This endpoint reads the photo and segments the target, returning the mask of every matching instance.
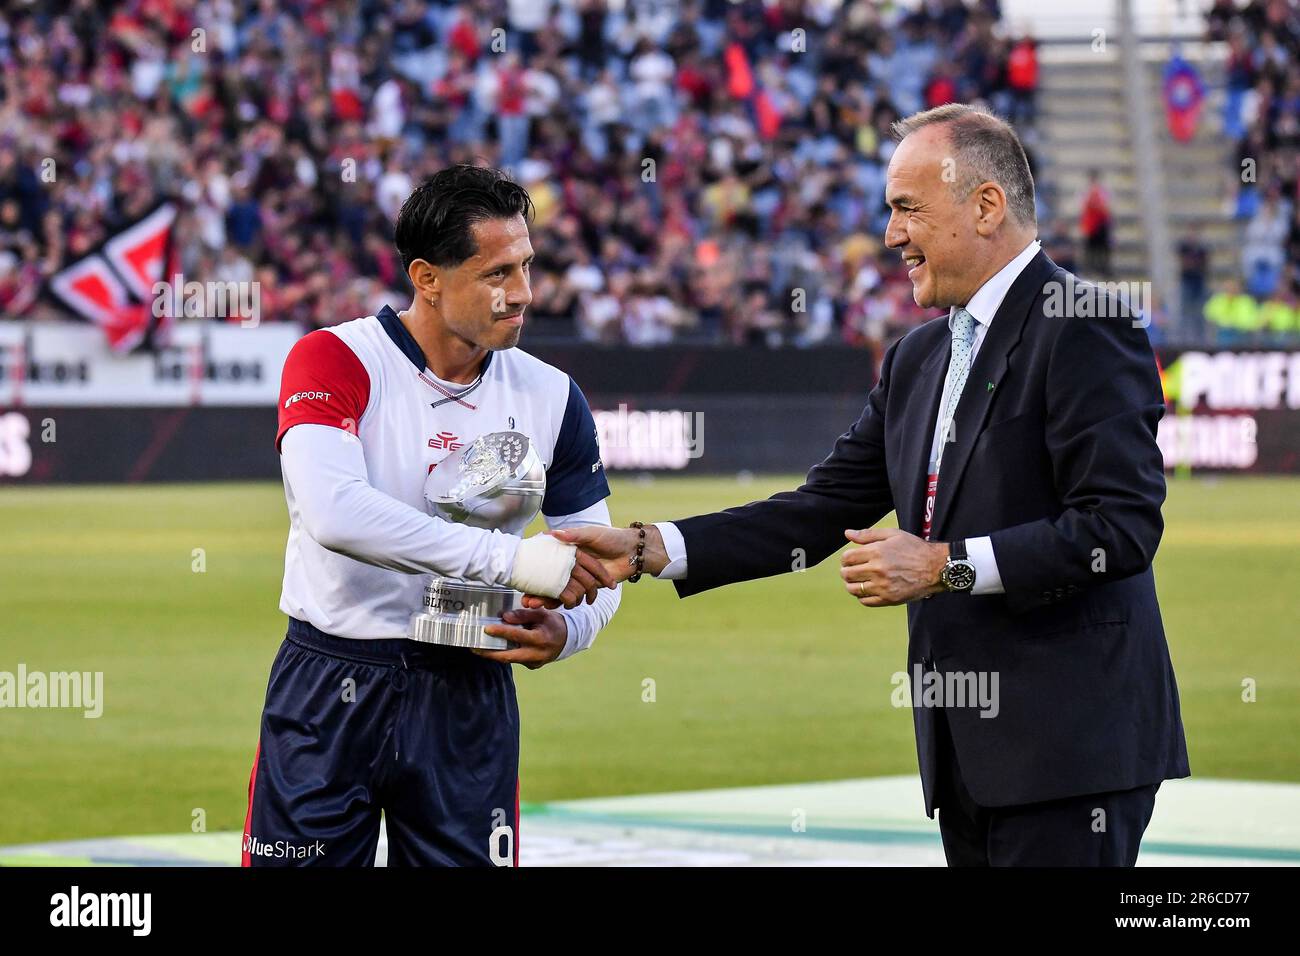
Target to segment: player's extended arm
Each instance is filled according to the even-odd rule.
[[[495,530],[480,529],[438,520],[371,486],[360,440],[346,431],[326,425],[303,424],[290,427],[281,441],[281,461],[293,504],[307,533],[324,548],[372,565],[408,573],[430,573],[561,598],[568,607],[580,602],[587,589],[585,579],[580,586],[573,581],[583,573],[572,550],[544,534],[523,541]]]
[[[621,584],[612,589],[601,588],[595,602],[558,611],[565,619],[568,630],[566,646],[558,659],[563,659],[591,646],[598,632],[610,622],[621,601]],[[545,520],[548,528],[552,530],[585,526],[610,527],[611,521],[607,503],[603,500],[577,513],[561,516],[546,516]]]
[[[844,529],[872,527],[894,508],[885,462],[884,423],[895,345],[884,356],[879,383],[873,388],[860,418],[836,443],[830,455],[811,470],[802,486],[757,502],[673,522],[685,544],[687,576],[672,575],[679,594],[683,597],[727,584],[774,575],[817,564],[845,543]],[[626,529],[583,529],[559,534],[562,539],[578,545],[584,553],[602,560],[607,570],[620,581],[629,577],[628,557],[636,545],[637,533]],[[646,527],[645,571],[657,575],[666,567],[669,558],[659,528]]]
[[[731,583],[763,577],[816,565],[844,545],[844,529],[872,527],[894,508],[886,465],[884,425],[897,342],[884,354],[878,384],[872,389],[859,419],[838,439],[828,457],[810,470],[803,484],[795,490],[779,493],[765,500],[674,523],[685,541],[687,565],[686,577],[673,583],[682,597]]]

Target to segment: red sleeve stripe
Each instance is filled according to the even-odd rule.
[[[367,408],[370,390],[370,378],[359,358],[340,337],[327,330],[317,330],[300,339],[288,354],[282,374],[278,413],[277,448],[288,429],[299,424],[321,424],[356,433],[361,418]]]

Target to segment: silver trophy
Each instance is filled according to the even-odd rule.
[[[528,437],[514,430],[484,434],[448,456],[430,473],[425,485],[426,505],[432,514],[445,520],[520,536],[540,509],[546,489],[546,469]],[[515,646],[503,638],[485,635],[483,627],[501,622],[504,612],[521,606],[522,593],[516,590],[445,578],[434,578],[424,589],[421,609],[412,615],[408,636],[417,641],[460,647],[500,650]]]

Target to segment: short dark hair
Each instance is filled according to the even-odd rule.
[[[1006,193],[1008,209],[1021,225],[1036,225],[1034,181],[1023,146],[1011,125],[982,108],[965,104],[949,103],[903,118],[892,125],[892,133],[898,141],[923,127],[940,124],[945,126],[953,153],[962,175],[953,182],[954,193],[962,198],[982,182],[995,181]]]
[[[394,243],[401,258],[404,272],[418,258],[438,266],[456,266],[477,252],[471,229],[474,223],[490,219],[508,219],[521,214],[527,222],[533,215],[533,205],[527,191],[500,169],[462,164],[441,170],[416,187],[403,204],[396,220]]]

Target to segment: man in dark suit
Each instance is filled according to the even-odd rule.
[[[1189,775],[1177,690],[1150,567],[1163,530],[1164,473],[1155,434],[1164,406],[1156,364],[1140,314],[1059,268],[1037,247],[1032,176],[1015,131],[988,113],[954,103],[900,121],[885,192],[892,211],[884,242],[908,261],[917,304],[950,309],[890,346],[861,416],[797,490],[713,514],[634,529],[582,529],[558,534],[604,560],[619,579],[641,569],[674,580],[680,596],[792,570],[798,553],[817,563],[850,539],[840,570],[848,592],[865,607],[908,604],[909,672],[935,694],[912,687],[918,755],[927,814],[937,810],[949,865],[1133,865],[1161,780]],[[961,689],[993,688],[997,700],[967,700]],[[893,510],[899,530],[868,530]]]

